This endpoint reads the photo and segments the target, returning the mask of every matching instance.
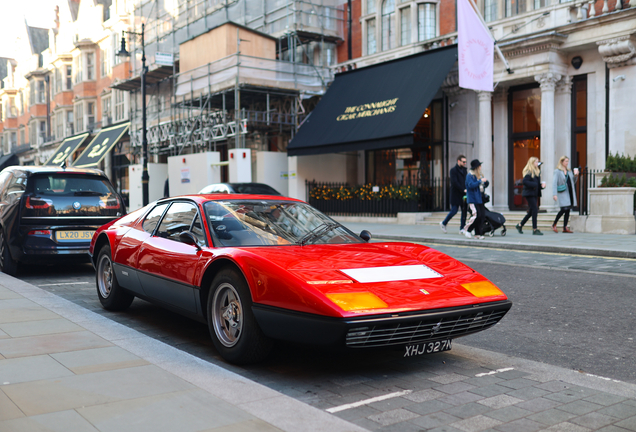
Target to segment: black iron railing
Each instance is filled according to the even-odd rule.
[[[577,187],[577,202],[579,215],[589,215],[589,188],[597,187],[597,182],[601,178],[597,179],[597,174],[604,172],[603,170],[594,170],[587,167],[583,168],[579,168],[579,177]]]
[[[402,182],[385,185],[351,185],[344,183],[306,181],[306,194],[308,202],[313,206],[325,213],[332,215],[345,216],[345,215],[394,216],[401,212],[436,211],[442,211],[446,209],[448,200],[449,183],[448,179],[437,178],[412,184]]]

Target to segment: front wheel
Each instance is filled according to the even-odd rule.
[[[17,274],[18,269],[18,265],[17,261],[13,260],[10,253],[6,236],[3,230],[0,230],[0,271],[6,274],[13,276]]]
[[[100,302],[105,309],[113,311],[122,311],[128,308],[134,299],[134,296],[119,286],[113,267],[111,255],[110,246],[107,244],[102,247],[98,255],[96,270],[96,283],[97,291]]]
[[[264,335],[257,323],[251,308],[252,303],[250,290],[243,276],[237,271],[229,267],[220,271],[213,280],[208,298],[207,312],[209,330],[214,345],[224,359],[232,363],[239,364],[256,363],[267,357],[272,347],[272,341]]]

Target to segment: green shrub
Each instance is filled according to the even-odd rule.
[[[620,176],[611,175],[604,177],[601,182],[600,187],[636,187],[636,178],[634,177],[628,179],[625,174],[619,177]]]
[[[606,171],[615,172],[636,173],[636,154],[632,160],[628,154],[627,156],[622,154],[620,156],[617,151],[616,155],[609,154],[606,161]]]

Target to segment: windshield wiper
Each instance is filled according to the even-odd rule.
[[[323,223],[315,228],[309,232],[296,243],[302,246],[313,240],[322,236],[328,232],[340,226],[340,223]]]

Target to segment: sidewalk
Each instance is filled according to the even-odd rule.
[[[514,226],[507,226],[506,236],[501,236],[501,229],[497,230],[493,237],[486,236],[484,240],[469,239],[458,234],[458,230],[449,228],[447,234],[443,233],[439,226],[423,225],[403,225],[387,223],[363,222],[349,222],[343,218],[333,217],[358,235],[363,229],[371,232],[373,239],[381,239],[443,244],[519,250],[576,254],[598,256],[636,259],[636,235],[599,234],[585,233],[564,234],[551,231],[543,231],[543,236],[533,236],[531,227],[524,227],[524,234],[519,234]]]
[[[63,432],[104,431],[121,432],[165,431],[266,432],[283,431],[360,432],[364,429],[146,336],[27,283],[0,273],[0,432],[58,431]]]
[[[427,358],[421,365],[417,383],[403,384],[396,372],[403,369],[406,377],[413,373],[413,364],[406,360],[395,365],[383,379],[396,381],[397,388],[409,388],[386,400],[377,399],[389,390],[367,395],[352,395],[353,399],[335,397],[329,406],[363,402],[360,406],[331,414],[287,396],[137,332],[39,288],[0,273],[0,432],[54,431],[59,432],[142,432],[149,431],[268,432],[272,431],[361,432],[366,430],[401,431],[412,430],[474,432],[488,430],[517,432],[526,431],[615,432],[636,431],[636,385],[483,350],[455,344],[452,351]]]

